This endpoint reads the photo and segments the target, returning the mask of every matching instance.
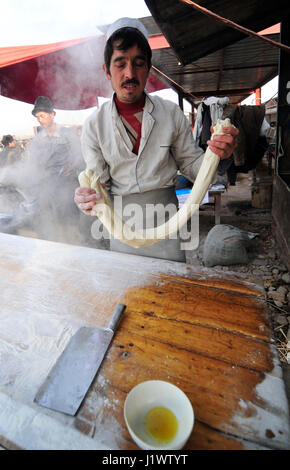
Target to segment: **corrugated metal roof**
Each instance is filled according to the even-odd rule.
[[[153,51],[153,65],[196,98],[189,95],[185,96],[191,101],[197,103],[203,98],[210,96],[229,96],[232,103],[236,104],[248,96],[254,90],[262,86],[278,74],[279,49],[258,39],[251,37],[212,19],[177,0],[145,0],[153,16],[142,20],[151,34],[157,34],[159,29],[165,36],[171,48],[157,50]],[[290,2],[286,0],[268,1],[220,0],[216,1],[204,0],[201,5],[253,31],[258,32],[282,20],[290,11]],[[279,41],[279,34],[266,35],[272,40]],[[179,87],[168,81],[169,85],[178,91],[182,91]]]
[[[180,62],[185,65],[216,51],[235,43],[245,37],[243,33],[209,17],[193,8],[189,5],[183,3],[179,0],[145,0],[146,3],[154,19],[171,46],[175,51]],[[214,0],[203,0],[200,4],[204,7],[255,32],[258,32],[279,22],[290,13],[290,4],[289,0]]]

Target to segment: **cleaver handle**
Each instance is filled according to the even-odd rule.
[[[117,305],[114,310],[112,317],[108,326],[108,328],[115,332],[117,328],[120,321],[122,315],[126,307],[126,305],[122,304],[117,304]]]

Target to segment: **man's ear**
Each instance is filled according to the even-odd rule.
[[[108,80],[112,80],[111,79],[110,71],[108,71],[106,66],[107,65],[103,64],[103,69]]]

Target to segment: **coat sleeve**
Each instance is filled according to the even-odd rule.
[[[172,150],[173,156],[181,173],[192,182],[194,182],[200,167],[203,160],[204,152],[197,144],[193,137],[192,129],[188,120],[178,106],[176,108],[176,129],[174,141],[172,145]]]
[[[83,157],[85,161],[87,170],[92,170],[96,175],[100,176],[101,183],[109,184],[110,180],[110,176],[109,167],[104,158],[99,144],[98,134],[96,128],[94,117],[89,117],[85,122],[82,131],[81,140],[81,144]]]

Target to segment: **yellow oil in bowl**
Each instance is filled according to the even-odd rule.
[[[149,410],[145,416],[144,423],[145,429],[148,435],[149,435],[153,438],[160,443],[166,444],[170,442],[175,436],[177,432],[178,428],[178,422],[176,417],[172,411],[164,407],[155,407]]]

